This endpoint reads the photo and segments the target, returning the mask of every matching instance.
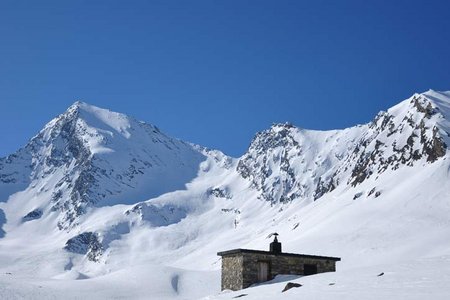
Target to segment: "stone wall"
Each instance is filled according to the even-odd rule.
[[[242,255],[236,254],[237,255],[227,256],[222,258],[222,270],[221,289],[223,290],[227,289],[235,291],[243,288],[243,263],[244,259]]]
[[[277,275],[285,274],[294,275],[304,275],[304,265],[307,264],[317,265],[317,273],[330,272],[335,272],[335,261],[322,259],[291,256],[264,254],[244,253],[242,254],[243,260],[243,278],[242,288],[248,287],[258,282],[258,261],[264,261],[269,263],[269,268],[270,276],[269,280],[274,278]]]

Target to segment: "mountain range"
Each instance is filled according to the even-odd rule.
[[[391,282],[378,282],[387,292],[385,298],[400,299],[405,290],[394,288],[405,281],[408,288],[406,300],[435,291],[434,299],[447,299],[450,295],[445,279],[450,279],[450,257],[450,159],[450,92],[431,91],[417,93],[386,111],[379,112],[370,123],[340,130],[318,131],[299,128],[289,123],[275,124],[255,135],[246,153],[237,159],[223,153],[167,136],[157,127],[125,115],[77,101],[63,113],[52,120],[22,148],[0,161],[0,295],[19,299],[35,295],[39,298],[102,298],[183,299],[229,299],[240,293],[220,293],[220,262],[216,252],[236,248],[266,249],[270,241],[267,237],[276,230],[286,251],[343,257],[336,273],[293,279],[299,282],[306,280],[308,287],[283,294],[296,300],[302,296],[326,300],[331,288],[340,290],[335,299],[373,299],[377,284],[371,284],[371,272],[382,270],[391,277]],[[248,299],[272,299],[284,281],[279,278],[270,285],[249,288]],[[329,280],[346,282],[347,287],[328,286]],[[350,282],[358,282],[367,294],[351,286]],[[424,273],[432,280],[419,280]],[[322,285],[322,294],[312,287]]]

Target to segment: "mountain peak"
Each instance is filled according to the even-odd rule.
[[[69,107],[79,107],[83,105],[88,105],[88,104],[81,100],[77,100]]]
[[[81,100],[76,100],[73,104],[69,106],[68,110],[72,108],[81,109],[83,109],[88,110],[92,108],[97,109],[104,109],[97,106],[93,105]]]
[[[276,129],[278,128],[283,129],[296,128],[292,123],[288,122],[283,122],[285,123],[273,123],[271,127],[272,129]]]
[[[126,115],[95,106],[82,101],[76,101],[58,118],[75,119],[81,119],[89,127],[94,128],[102,132],[116,132],[128,139],[131,135],[129,131],[132,126],[134,119]]]
[[[73,103],[73,104],[68,107],[65,113],[72,113],[84,109],[82,108],[94,107],[96,107],[80,100],[78,100]]]

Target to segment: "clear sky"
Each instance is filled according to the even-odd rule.
[[[0,5],[0,156],[12,153],[23,145],[49,121],[77,100],[131,115],[139,119],[156,125],[169,135],[223,151],[231,156],[241,156],[256,132],[268,128],[272,123],[288,121],[302,128],[315,129],[336,129],[369,122],[378,111],[386,109],[416,92],[429,90],[450,90],[450,1],[367,1],[261,1],[232,0],[184,1],[94,1],[37,1],[1,0]]]

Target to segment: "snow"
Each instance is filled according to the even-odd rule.
[[[394,300],[403,299],[411,300],[428,298],[433,299],[448,299],[450,293],[448,289],[448,283],[450,279],[450,256],[444,256],[435,258],[413,260],[409,263],[379,265],[367,267],[303,277],[294,280],[285,278],[277,279],[262,285],[235,292],[223,292],[217,295],[213,295],[202,298],[203,300],[224,299],[232,299],[240,295],[247,294],[242,299],[248,300],[285,299],[289,300],[298,299],[337,299],[354,300],[365,299],[369,300],[388,299]],[[282,292],[288,282],[300,283],[301,287],[295,288]]]
[[[429,91],[404,101],[379,116],[391,115],[393,124],[404,131],[391,134],[381,129],[382,117],[372,124],[324,132],[300,129],[286,125],[274,125],[264,133],[273,138],[275,146],[261,151],[256,145],[268,146],[256,137],[245,157],[254,168],[250,178],[245,178],[236,170],[242,159],[228,157],[219,151],[206,149],[167,137],[153,126],[120,114],[79,102],[70,107],[64,118],[78,110],[79,116],[75,120],[79,135],[88,149],[94,165],[101,170],[96,174],[100,191],[120,191],[86,206],[86,211],[76,217],[76,224],[61,231],[58,227],[64,208],[53,209],[52,195],[62,178],[70,178],[62,185],[64,194],[79,176],[74,157],[57,167],[42,164],[55,150],[64,145],[64,139],[53,139],[57,126],[62,119],[52,120],[34,140],[35,151],[24,149],[8,163],[0,159],[0,175],[14,173],[15,183],[0,183],[0,296],[4,299],[110,299],[229,299],[244,294],[241,299],[351,299],[450,299],[450,259],[450,179],[449,152],[432,163],[424,157],[409,164],[375,173],[356,185],[350,184],[351,169],[356,159],[352,154],[358,141],[367,141],[367,149],[374,149],[375,138],[387,144],[381,157],[396,155],[392,147],[407,144],[407,137],[416,129],[406,126],[404,120],[409,117],[416,122],[423,120],[423,114],[415,111],[411,101],[415,97],[433,105],[439,111],[426,120],[426,127],[438,126],[443,133],[450,132],[450,93]],[[238,248],[267,250],[271,240],[267,235],[277,231],[285,252],[341,257],[342,261],[337,263],[337,272],[304,277],[280,276],[272,281],[236,292],[220,291],[220,260],[216,252]],[[85,232],[96,232],[103,246],[99,261],[90,261],[87,256],[64,250],[67,240]],[[117,174],[125,174],[130,164],[139,165],[133,159],[160,163],[127,180],[115,180]],[[319,177],[330,178],[338,174],[336,187],[315,200],[313,195]],[[285,203],[263,200],[261,188],[272,188],[275,196],[296,194],[296,199]],[[42,217],[24,222],[23,217],[35,209],[43,210]],[[286,156],[294,177],[283,171],[285,167],[279,160]],[[301,283],[300,287],[281,293],[287,282]],[[277,181],[287,183],[292,179],[293,186],[277,185]],[[252,177],[262,181],[259,189],[252,181]],[[34,169],[27,168],[29,161],[36,161]],[[286,140],[277,138],[286,131]],[[381,166],[376,160],[373,170]],[[414,147],[420,149],[417,138]]]
[[[111,129],[118,133],[127,139],[131,137],[129,130],[131,126],[130,122],[127,116],[119,113],[109,111],[109,110],[100,108],[78,101],[73,106],[80,108],[81,114],[81,118],[91,124],[97,128],[102,128],[103,131],[107,132]]]
[[[207,283],[212,279],[217,280],[218,272],[201,272],[181,270],[174,268],[163,267],[159,265],[147,265],[128,268],[102,276],[90,279],[74,278],[41,279],[25,276],[18,276],[13,273],[0,275],[0,295],[4,299],[125,299],[198,299],[203,295],[214,292],[218,287]]]

